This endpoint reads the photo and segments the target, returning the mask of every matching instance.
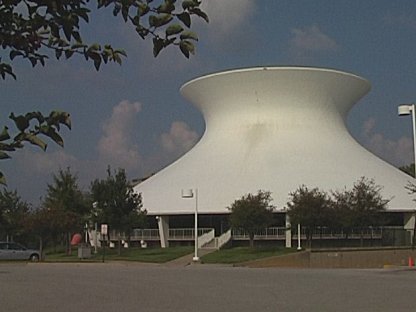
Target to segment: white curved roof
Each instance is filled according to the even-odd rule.
[[[352,74],[330,69],[299,67],[257,67],[223,72],[200,77],[185,84],[181,89],[182,95],[200,109],[206,121],[206,131],[195,147],[181,158],[144,182],[135,187],[135,191],[142,193],[144,208],[151,214],[177,214],[194,213],[195,201],[181,198],[181,189],[198,188],[198,209],[200,213],[228,213],[227,207],[236,199],[249,192],[256,192],[260,189],[271,191],[277,209],[283,209],[289,198],[289,194],[303,184],[309,187],[318,187],[326,191],[353,187],[353,183],[363,176],[374,179],[376,183],[384,187],[382,193],[387,198],[392,198],[388,209],[413,210],[414,204],[404,187],[411,178],[366,150],[351,137],[346,127],[345,121],[348,112],[354,104],[370,90],[370,84],[367,80]]]

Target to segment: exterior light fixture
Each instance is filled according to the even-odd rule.
[[[412,115],[413,138],[414,154],[414,170],[413,174],[416,179],[416,119],[415,104],[403,104],[399,106],[398,107],[398,115],[401,116]],[[411,237],[412,242],[412,246],[415,246],[416,234],[416,211],[413,215],[413,233]]]
[[[195,262],[199,261],[198,252],[198,189],[194,188],[196,189],[188,189],[182,190],[182,198],[195,198],[195,203],[194,224],[194,234],[195,244],[194,242],[195,248],[193,260]]]
[[[414,175],[416,178],[416,129],[415,104],[403,104],[399,106],[398,107],[398,114],[399,116],[403,116],[412,115],[413,137],[414,153],[414,158],[415,170]]]

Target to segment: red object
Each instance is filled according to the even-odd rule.
[[[413,267],[414,265],[414,259],[411,257],[409,257],[408,260],[408,265],[409,267]]]
[[[72,246],[80,244],[82,241],[82,235],[78,233],[77,233],[75,234],[74,234],[72,238],[70,243]]]

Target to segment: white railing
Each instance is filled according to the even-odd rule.
[[[200,236],[198,236],[198,247],[200,248],[212,241],[214,238],[215,240],[215,229],[210,229],[212,230],[208,232],[203,234]]]
[[[219,249],[227,243],[228,243],[232,236],[232,232],[230,228],[229,230],[224,233],[220,236],[216,238],[215,239],[215,248]]]
[[[133,229],[131,232],[130,236],[130,240],[132,241],[151,240],[159,240],[159,230],[157,229]],[[111,231],[110,232],[110,239],[113,241],[118,239],[118,232],[114,230],[113,230]],[[123,233],[120,234],[120,239],[123,240],[128,240],[128,236]]]
[[[348,233],[348,238],[357,239],[362,237],[367,239],[370,238],[378,239],[382,237],[383,227],[370,227],[361,229],[355,228],[351,229]],[[325,227],[315,228],[312,234],[312,239],[324,238],[327,239],[343,239],[347,237],[347,233],[342,230],[343,229],[337,230],[332,229]],[[301,238],[306,239],[307,228],[301,228]],[[296,239],[297,237],[297,228],[294,228],[292,234],[293,238]]]
[[[195,239],[194,233],[195,233],[194,229],[192,228],[182,228],[180,229],[169,229],[169,234],[168,239],[171,240],[190,240]],[[212,228],[198,228],[198,237],[213,230]]]
[[[130,236],[130,241],[153,240],[160,240],[159,229],[133,229]],[[168,239],[173,240],[194,240],[195,236],[194,235],[194,228],[179,228],[177,229],[169,229],[169,234]],[[198,228],[198,237],[203,235],[209,233],[215,229],[209,228]],[[110,238],[113,242],[118,239],[118,232],[113,229],[110,233]],[[126,240],[129,238],[124,233],[120,233],[120,240]]]
[[[263,230],[261,230],[256,233],[254,237],[256,239],[285,239],[286,228],[284,227],[270,227]],[[243,230],[239,229],[233,229],[232,232],[232,237],[235,239],[249,239],[249,234]]]
[[[158,240],[160,239],[159,234],[159,230],[157,229],[134,229],[132,232],[131,238],[129,239],[134,240],[139,240],[137,241],[146,240]]]

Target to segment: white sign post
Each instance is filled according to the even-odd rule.
[[[108,235],[108,224],[101,224],[101,233],[103,245],[103,255],[102,262],[106,261],[105,260],[105,247],[106,245],[104,239],[105,236]]]

